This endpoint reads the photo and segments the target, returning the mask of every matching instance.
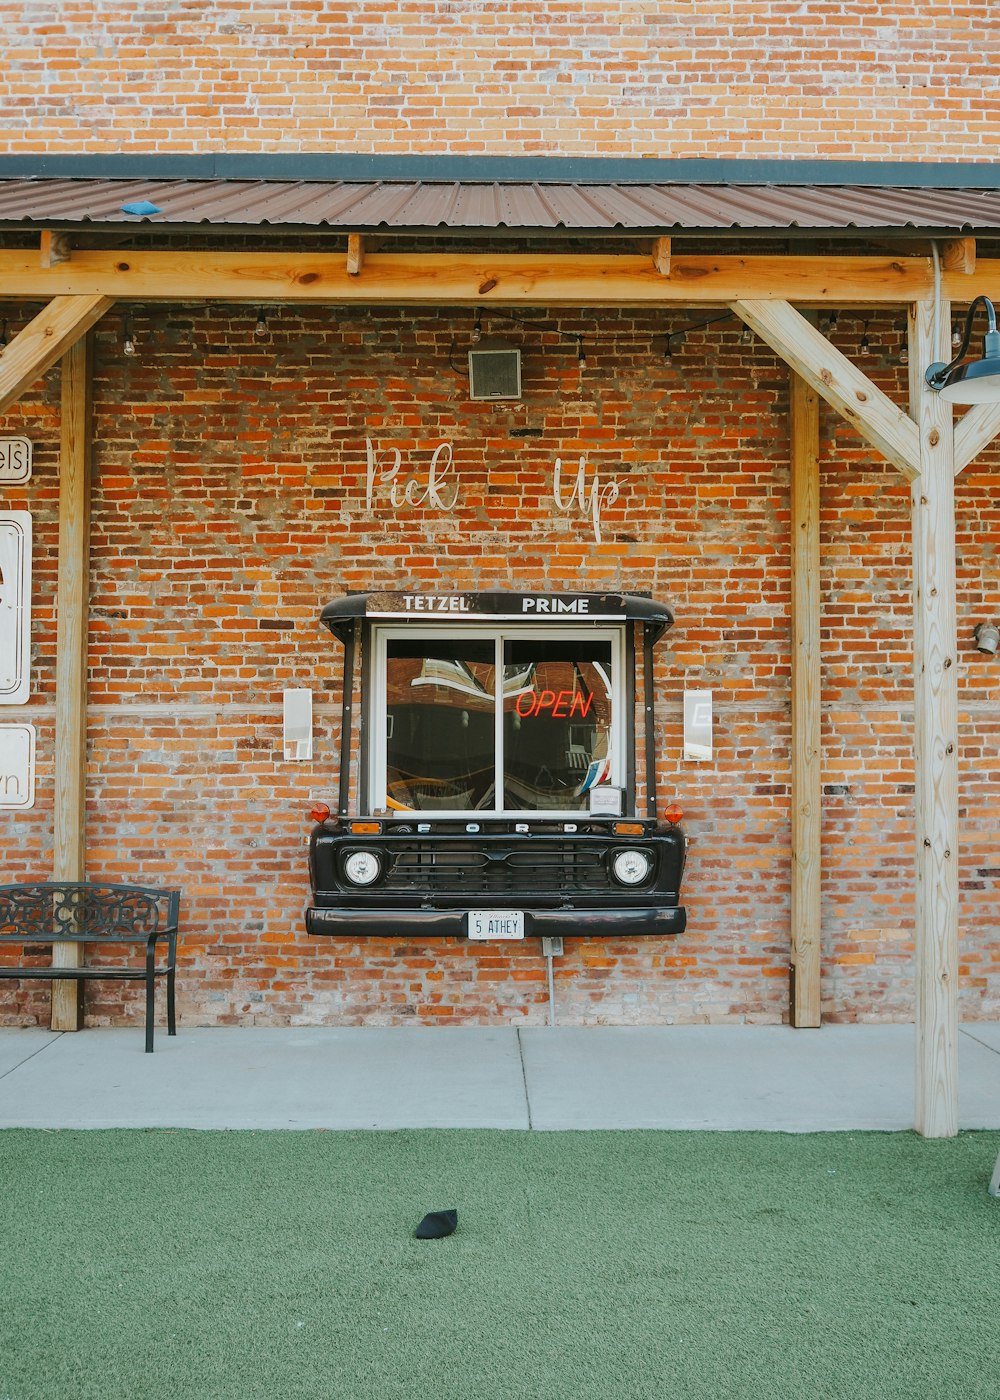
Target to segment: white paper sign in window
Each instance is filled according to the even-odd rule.
[[[712,690],[685,690],[684,695],[684,760],[705,761],[712,759],[713,727]]]
[[[22,437],[0,438],[0,486],[25,484],[30,480],[32,473],[32,445],[29,439]]]
[[[31,514],[26,511],[0,512],[0,704],[23,704],[28,698],[30,679],[31,522]]]
[[[0,809],[27,809],[34,805],[35,727],[29,724],[1,724],[0,729]]]

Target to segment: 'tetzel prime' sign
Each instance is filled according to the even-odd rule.
[[[430,592],[384,592],[369,596],[365,614],[370,617],[399,617],[424,616],[505,619],[560,618],[592,621],[619,620],[627,616],[627,606],[622,595],[604,594],[572,594],[550,595],[497,592],[442,594]]]
[[[23,704],[28,698],[30,678],[31,521],[31,514],[26,511],[0,512],[0,704]]]

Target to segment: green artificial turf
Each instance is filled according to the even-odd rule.
[[[1000,1203],[986,1191],[1000,1140],[987,1132],[936,1142],[905,1134],[544,1133],[457,1131],[385,1132],[0,1131],[0,1400],[158,1400],[162,1397],[388,1400],[628,1399],[686,1397],[995,1400],[1000,1396]],[[417,1242],[411,1233],[425,1212],[456,1206],[459,1232],[444,1240]]]

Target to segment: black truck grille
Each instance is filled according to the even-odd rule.
[[[449,842],[446,846],[427,843],[407,843],[401,850],[394,841],[389,858],[389,868],[380,888],[389,893],[503,893],[578,894],[584,891],[610,891],[614,886],[608,872],[607,848],[534,844],[528,849],[511,850],[470,843]]]

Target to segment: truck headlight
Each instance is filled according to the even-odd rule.
[[[612,860],[612,871],[615,878],[619,883],[629,886],[638,885],[647,878],[652,867],[652,860],[646,851],[634,849],[626,849],[616,853]]]
[[[348,855],[344,861],[344,872],[347,879],[353,884],[360,886],[367,886],[374,882],[378,877],[381,871],[381,861],[378,855],[373,852],[365,850],[357,850]]]

